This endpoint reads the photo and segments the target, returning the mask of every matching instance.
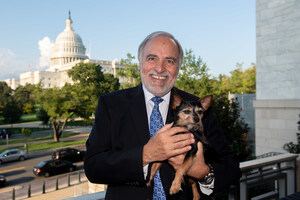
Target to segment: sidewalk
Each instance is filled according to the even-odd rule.
[[[38,194],[26,199],[31,200],[42,200],[46,199],[51,200],[56,200],[68,198],[76,196],[80,196],[88,193],[88,183],[86,180],[85,182],[78,184],[65,188],[53,191],[47,192],[44,194]]]
[[[29,198],[25,198],[25,199],[32,200],[45,200],[43,199],[55,200],[68,199],[73,197],[77,197],[85,195],[92,193],[104,191],[106,190],[106,186],[102,184],[93,184],[87,181],[81,183],[73,185],[72,186],[53,191],[47,192],[44,194],[38,194],[33,196]]]

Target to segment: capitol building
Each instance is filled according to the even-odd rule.
[[[71,79],[66,72],[77,64],[81,62],[86,63],[94,63],[101,66],[103,73],[108,73],[112,74],[116,77],[117,76],[116,72],[125,67],[115,60],[114,61],[96,60],[89,59],[89,58],[86,54],[86,49],[82,42],[81,37],[73,30],[71,17],[69,12],[68,20],[67,18],[66,23],[66,28],[57,37],[55,43],[53,47],[53,52],[50,58],[50,64],[49,68],[45,71],[41,71],[27,72],[20,74],[20,79],[8,79],[4,80],[12,89],[16,89],[20,85],[24,86],[27,84],[36,84],[41,83],[42,88],[51,88],[56,87],[61,88],[67,83],[72,83]],[[120,85],[124,82],[123,78],[119,77]]]

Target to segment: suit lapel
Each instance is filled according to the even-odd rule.
[[[138,135],[140,141],[143,141],[143,144],[147,144],[146,143],[150,138],[150,137],[147,114],[146,108],[144,95],[141,83],[140,85],[135,88],[131,90],[129,102],[129,106],[134,122],[134,126],[135,126],[138,133],[143,133],[141,134],[137,134],[137,137]]]

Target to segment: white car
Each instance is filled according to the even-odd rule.
[[[18,160],[22,161],[28,158],[28,152],[23,150],[17,149],[10,149],[5,151],[0,154],[0,164],[4,163],[5,162],[15,161]]]

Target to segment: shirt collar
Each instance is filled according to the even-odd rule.
[[[142,84],[145,97],[145,101],[148,102],[154,97],[154,95],[148,91],[144,85],[145,84]],[[164,99],[162,100],[168,104],[170,100],[171,92],[170,90],[167,94],[160,98]]]

